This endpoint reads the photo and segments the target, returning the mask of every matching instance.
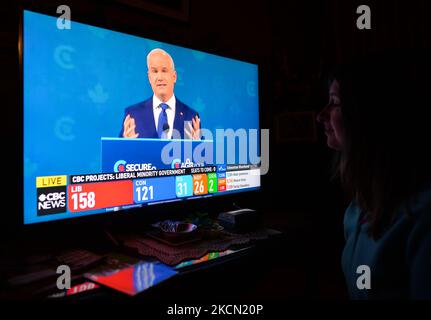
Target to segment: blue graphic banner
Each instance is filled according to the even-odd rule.
[[[213,154],[213,142],[206,140],[202,141],[194,140],[172,140],[150,139],[136,139],[114,138],[102,138],[101,143],[102,165],[101,163],[102,171],[107,173],[112,172],[135,171],[176,168],[180,168],[182,164],[191,164],[197,161],[193,156],[195,152],[204,159],[206,150],[210,151],[208,155]],[[165,153],[172,161],[168,163],[163,163],[162,156]],[[206,166],[214,164],[211,162],[202,162],[201,164]],[[202,153],[195,150],[198,146]],[[175,157],[175,151],[179,154]]]

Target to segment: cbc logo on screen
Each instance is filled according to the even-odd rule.
[[[38,215],[44,215],[58,213],[66,212],[66,187],[49,187],[47,188],[38,188],[37,193],[37,211]]]

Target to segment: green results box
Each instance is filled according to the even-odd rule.
[[[209,173],[207,174],[208,182],[208,193],[216,193],[218,188],[217,185],[217,174],[215,173]]]

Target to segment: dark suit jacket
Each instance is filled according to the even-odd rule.
[[[120,133],[121,138],[123,135],[123,126],[124,120],[128,114],[135,119],[135,123],[136,127],[135,132],[139,134],[138,138],[158,138],[154,119],[153,108],[153,97],[149,98],[149,99],[126,108]],[[174,127],[181,134],[181,138],[184,139],[184,121],[191,121],[198,113],[177,99],[176,99]]]

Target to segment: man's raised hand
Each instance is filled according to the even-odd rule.
[[[139,135],[140,134],[135,132],[136,126],[134,118],[133,118],[128,114],[125,119],[123,125],[123,137],[126,138],[137,138]]]

